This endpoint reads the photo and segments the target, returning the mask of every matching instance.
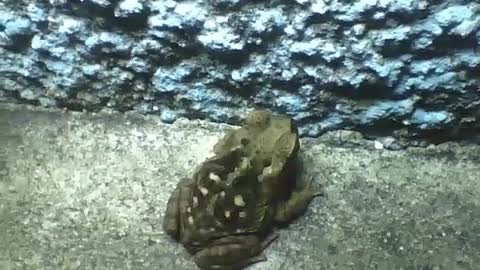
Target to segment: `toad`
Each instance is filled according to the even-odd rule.
[[[255,110],[249,114],[243,126],[227,133],[214,147],[214,154],[197,167],[192,177],[181,180],[169,198],[163,222],[163,227],[166,233],[184,245],[200,268],[205,269],[239,269],[254,263],[267,260],[262,251],[277,237],[270,233],[276,224],[286,223],[303,213],[313,198],[321,194],[312,187],[312,180],[302,190],[295,190],[295,174],[297,170],[297,155],[300,145],[297,127],[291,118],[284,115],[276,115],[264,110]]]

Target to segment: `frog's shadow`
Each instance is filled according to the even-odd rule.
[[[308,173],[308,169],[312,169],[313,167],[311,163],[311,160],[306,157],[302,154],[298,154],[296,158],[286,167],[286,171],[287,183],[289,190],[293,191],[301,189],[308,184],[308,182],[312,176],[312,173]]]
[[[291,192],[287,195],[290,196],[293,191],[297,191],[303,189],[313,177],[315,181],[316,180],[312,173],[306,170],[313,168],[312,160],[304,155],[299,153],[293,161],[292,159],[292,163],[287,166],[285,173],[287,178],[286,182]],[[293,218],[287,222],[283,223],[277,223],[276,227],[280,229],[286,229],[290,226],[296,221],[304,215],[308,208],[307,206],[304,211]],[[325,195],[322,188],[319,196],[325,197]]]

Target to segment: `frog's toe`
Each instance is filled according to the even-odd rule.
[[[314,176],[310,176],[307,182],[307,184],[305,188],[305,190],[308,190],[311,194],[312,198],[325,195],[323,188],[324,187],[315,187],[314,184],[315,178]]]
[[[261,245],[262,246],[262,250],[266,249],[269,245],[279,237],[279,234],[277,233],[272,233],[266,237],[263,241]]]

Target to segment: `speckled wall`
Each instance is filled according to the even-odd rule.
[[[466,137],[480,130],[480,7],[475,1],[366,0],[354,1],[320,0],[273,0],[269,1],[223,0],[174,1],[170,0],[46,0],[40,1],[4,0],[0,5],[0,101],[82,110],[135,110],[142,113],[159,115],[164,122],[172,122],[182,116],[238,124],[250,108],[261,107],[292,115],[299,124],[302,135],[317,136],[328,130],[343,128],[360,130],[392,141],[422,137],[438,140]]]

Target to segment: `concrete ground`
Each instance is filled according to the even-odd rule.
[[[131,114],[125,115],[112,113],[94,114],[42,110],[23,107],[0,105],[1,153],[0,172],[0,269],[197,269],[183,248],[168,238],[160,229],[167,198],[181,177],[190,175],[197,164],[207,156],[211,147],[229,126],[197,121],[181,120],[171,125],[162,123],[156,118]],[[316,185],[324,187],[325,197],[315,199],[307,213],[287,227],[278,230],[281,237],[266,250],[269,261],[249,267],[256,270],[305,269],[403,269],[407,270],[480,269],[480,146],[451,144],[395,151],[375,149],[374,142],[363,140],[357,133],[344,131],[327,134],[318,139],[303,139],[301,154],[306,174],[316,176]]]

